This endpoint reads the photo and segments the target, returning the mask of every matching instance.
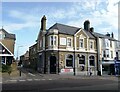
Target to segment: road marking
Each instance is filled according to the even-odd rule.
[[[19,81],[23,82],[21,81],[27,81],[25,80],[19,80]]]
[[[42,79],[40,80],[44,80],[46,79]]]
[[[53,79],[49,79],[47,80],[51,80]]]
[[[35,81],[39,81],[41,79],[34,79]]]
[[[27,81],[32,81],[34,79],[27,79]]]
[[[9,80],[7,81],[15,82],[18,80]]]
[[[30,74],[28,75],[35,76],[35,75],[31,73],[27,73]]]

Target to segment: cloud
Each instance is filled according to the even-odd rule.
[[[82,17],[77,19],[78,20],[72,19],[71,20],[67,22],[67,24],[72,25],[79,27],[80,27],[80,24],[82,28],[83,26],[83,22],[87,19],[89,19],[91,23],[91,26],[95,27],[96,30],[94,30],[98,32],[98,29],[100,33],[104,32],[102,33],[108,32],[112,32],[112,30],[115,34],[117,38],[118,32],[118,4],[117,4],[119,0],[106,0],[105,2],[101,2],[101,0],[96,0],[88,1],[90,0],[85,0],[78,3],[75,3],[74,6],[76,7],[74,7],[76,10],[78,14],[76,15],[81,15],[82,13]]]
[[[26,28],[30,28],[28,29],[32,28],[40,26],[39,25],[39,23],[40,21],[38,16],[35,16],[29,13],[29,14],[26,12],[21,11],[17,10],[10,10],[9,12],[8,10],[8,15],[11,19],[12,20],[7,20],[3,19],[3,22],[4,28],[10,32],[21,30],[24,30]],[[13,18],[15,21],[12,21]]]
[[[21,22],[14,22],[9,20],[5,21],[5,29],[9,31],[13,31],[24,30],[25,28],[29,28],[40,27],[40,18],[45,14],[47,17],[47,28],[48,28],[54,24],[54,22],[62,22],[69,25],[79,27],[83,27],[83,24],[86,19],[89,19],[91,23],[91,27],[92,25],[94,27],[96,32],[102,33],[104,34],[108,32],[108,30],[111,34],[112,30],[115,34],[116,39],[118,36],[118,4],[117,4],[119,0],[83,0],[85,1],[81,0],[77,3],[75,2],[70,4],[69,6],[60,7],[58,8],[57,6],[53,7],[49,7],[49,9],[46,9],[46,7],[42,6],[42,8],[37,6],[30,8],[33,9],[29,11],[29,9],[22,8],[19,10],[20,9],[15,9],[11,10],[8,12],[8,16],[17,20],[23,21]],[[25,47],[23,51],[25,51],[26,48],[27,50],[29,46],[31,46],[31,44]],[[26,52],[19,52],[21,53],[25,53]],[[22,47],[21,49],[23,49]]]
[[[31,29],[30,28],[34,29],[32,28],[40,26],[35,24],[38,24],[38,22],[28,22],[30,21],[23,23],[6,23],[4,26],[5,29],[10,32],[18,31],[23,30],[26,28],[27,28]]]
[[[22,20],[23,22],[30,21],[35,22],[33,21],[38,21],[39,17],[38,18],[37,13],[35,17],[34,14],[31,12],[25,12],[28,10],[22,11],[24,10],[20,11],[22,10],[10,10],[8,13],[10,17],[15,18],[19,19],[17,20]]]

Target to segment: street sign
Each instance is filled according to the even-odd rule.
[[[114,64],[115,70],[115,74],[116,76],[120,75],[120,61],[116,60],[115,61],[115,66]]]

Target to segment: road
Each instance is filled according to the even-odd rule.
[[[83,90],[91,92],[90,90],[94,90],[94,92],[97,92],[101,90],[103,92],[103,91],[112,92],[118,92],[118,81],[119,81],[117,77],[111,76],[106,77],[100,76],[90,76],[92,77],[86,76],[74,76],[68,75],[46,74],[42,74],[34,72],[29,72],[23,69],[22,72],[22,76],[17,77],[13,77],[7,76],[8,77],[3,77],[2,82],[2,92],[41,92],[41,90],[54,91],[59,90],[73,90],[73,91],[74,92],[74,90],[81,90],[80,92],[84,92]]]
[[[118,91],[118,83],[119,82],[110,80],[98,79],[66,79],[62,80],[58,79],[59,80],[34,80],[20,81],[16,81],[9,83],[3,83],[2,88],[3,91],[1,92],[7,92],[5,91],[12,92],[27,92],[25,91],[30,92],[38,92],[42,90],[112,90],[110,91],[108,92],[112,92],[111,91],[113,92],[113,91],[118,92],[117,89]]]

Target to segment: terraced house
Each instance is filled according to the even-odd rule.
[[[84,75],[88,75],[88,70],[91,68],[94,76],[95,75],[97,74],[97,57],[96,42],[96,38],[92,35],[90,31],[93,31],[93,28],[90,28],[90,23],[88,20],[84,22],[84,28],[79,28],[62,24],[58,23],[57,23],[52,26],[47,30],[46,29],[46,18],[44,15],[43,18],[41,20],[41,26],[39,34],[37,40],[36,39],[37,45],[37,70],[42,73],[56,73],[63,74],[61,73]]]
[[[93,32],[92,33],[97,39],[97,46],[98,60],[98,70],[101,71],[101,75],[107,74],[112,75],[116,74],[115,73],[115,69],[114,66],[115,62],[115,58],[117,58],[118,49],[117,49],[116,45],[118,41],[114,38],[114,36],[113,32],[110,34],[108,33],[105,35],[99,33]]]
[[[7,31],[2,28],[1,30],[0,28],[0,57],[1,63],[6,65],[7,64],[11,64],[13,60],[14,56],[14,49],[15,41],[16,39],[15,34],[8,33]]]
[[[109,74],[115,75],[115,58],[117,58],[117,61],[120,57],[119,55],[120,49],[120,41],[116,40],[113,33],[110,34],[108,33],[104,35],[105,34],[102,34],[95,32],[93,27],[90,27],[90,21],[88,20],[87,19],[84,23],[84,28],[79,27],[75,27],[63,24],[57,23],[56,23],[48,29],[46,29],[46,20],[47,20],[45,16],[43,16],[41,20],[41,26],[36,42],[37,43],[30,47],[30,58],[35,58],[32,65],[34,65],[37,70],[42,73],[48,73],[65,74],[84,75],[89,75],[89,71],[90,69],[92,70],[92,74],[95,75],[100,74],[98,75]]]

